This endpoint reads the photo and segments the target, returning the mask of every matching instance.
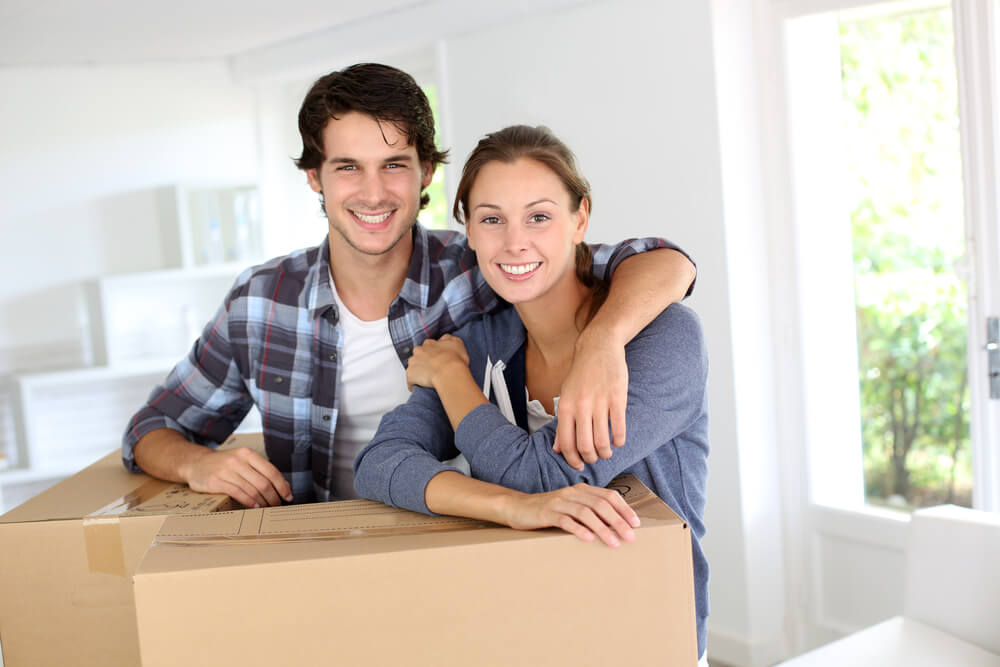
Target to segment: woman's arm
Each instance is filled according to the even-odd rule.
[[[633,528],[639,527],[639,518],[617,491],[580,484],[545,493],[528,494],[468,477],[458,472],[444,471],[433,477],[425,488],[426,505],[432,512],[490,521],[517,529],[528,530],[550,527],[560,528],[585,541],[593,541],[596,536],[609,546],[618,547],[622,541],[631,542],[636,538]]]
[[[528,494],[471,478],[443,465],[441,459],[451,458],[458,453],[452,444],[452,434],[443,408],[434,391],[418,386],[408,401],[385,416],[374,438],[355,459],[355,488],[361,496],[420,512],[452,515],[485,520],[523,530],[557,526],[587,542],[596,537],[615,548],[623,541],[632,541],[640,520],[617,492],[582,484],[541,494]]]
[[[688,429],[704,415],[705,385],[707,374],[707,361],[699,322],[693,312],[683,306],[675,305],[666,310],[634,339],[626,350],[629,369],[629,391],[626,418],[630,439],[629,447],[616,449],[612,457],[586,464],[582,470],[573,469],[552,447],[557,424],[551,423],[531,434],[512,424],[492,405],[481,405],[469,412],[455,431],[455,444],[468,460],[474,477],[526,492],[542,492],[582,482],[603,487],[616,476],[654,453],[660,447]]]

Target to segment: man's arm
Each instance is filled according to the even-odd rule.
[[[252,402],[244,387],[236,364],[234,351],[227,336],[228,298],[193,346],[187,357],[182,359],[129,422],[122,443],[123,462],[128,469],[171,481],[187,483],[193,490],[210,493],[225,493],[247,507],[281,504],[281,497],[291,501],[291,487],[277,469],[263,457],[246,448],[220,452],[196,442],[223,442],[251,408]]]
[[[612,442],[617,447],[624,445],[626,438],[626,404],[628,384],[628,373],[623,347],[668,306],[685,298],[693,284],[696,272],[693,263],[681,252],[671,249],[658,249],[633,255],[623,260],[614,271],[607,299],[577,340],[573,364],[562,386],[558,408],[558,426],[555,447],[575,469],[583,469],[583,462],[592,463],[601,458],[610,458]]]
[[[225,493],[246,507],[258,507],[280,505],[282,499],[292,502],[291,487],[276,467],[259,454],[248,448],[219,451],[189,441],[179,432],[169,428],[161,428],[146,433],[135,445],[133,453],[136,464],[149,475],[169,481],[186,483],[192,490],[208,493]]]

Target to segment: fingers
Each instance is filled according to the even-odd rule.
[[[592,418],[592,426],[593,440],[596,456],[602,459],[609,459],[612,455],[610,432],[608,428],[609,412],[606,405],[602,403],[597,405]]]
[[[224,480],[219,480],[219,492],[224,493],[245,507],[255,507],[259,506],[259,500],[252,495],[247,493],[242,487]]]
[[[626,441],[626,408],[627,394],[620,397],[615,397],[610,407],[610,418],[612,438],[614,447],[622,447]]]
[[[563,456],[568,465],[577,470],[584,470],[584,465],[577,451],[576,442],[575,421],[571,413],[567,408],[564,419],[562,415],[563,411],[561,402],[559,411],[561,414],[557,424],[556,443],[554,446]]]
[[[290,486],[275,466],[258,453],[246,448],[242,448],[224,452],[211,452],[209,456],[203,458],[194,475],[187,480],[190,487],[197,491],[212,493],[225,493],[247,507],[262,507],[280,505],[282,498],[291,502],[292,495]]]
[[[254,483],[272,505],[281,505],[281,499],[291,502],[292,498],[291,488],[288,482],[276,467],[261,455],[251,450],[247,450],[249,453],[247,461],[258,476]]]
[[[580,457],[587,463],[595,463],[598,459],[597,451],[594,442],[593,413],[589,406],[580,405],[577,410],[577,416],[575,421],[576,427],[576,447]]]
[[[619,547],[622,541],[631,542],[635,539],[634,528],[639,526],[639,518],[616,491],[580,484],[566,490],[552,508],[560,514],[557,525],[564,530],[573,534],[585,541],[592,541],[595,536],[607,545],[613,548]]]

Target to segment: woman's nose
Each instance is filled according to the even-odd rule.
[[[510,223],[506,226],[504,239],[505,243],[505,249],[509,251],[522,251],[526,248],[527,240],[526,234],[522,225],[515,223]]]

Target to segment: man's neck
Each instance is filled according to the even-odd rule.
[[[381,255],[365,255],[350,246],[332,230],[329,237],[330,267],[338,295],[346,307],[361,320],[372,321],[387,317],[390,306],[399,294],[405,281],[413,248],[412,234],[408,234],[388,252]]]

